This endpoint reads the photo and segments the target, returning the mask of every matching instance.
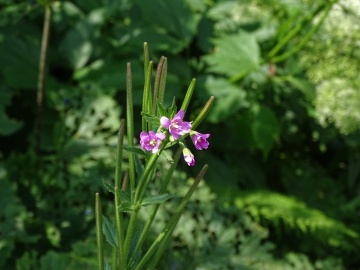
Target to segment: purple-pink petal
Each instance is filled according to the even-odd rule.
[[[168,118],[164,116],[163,115],[160,119],[160,122],[163,127],[167,129],[168,129],[171,124],[171,120]]]
[[[188,166],[194,166],[195,164],[195,160],[194,156],[188,148],[184,148],[183,151],[183,156],[185,161],[187,162]]]
[[[209,145],[209,143],[206,139],[210,137],[210,134],[202,134],[198,132],[194,132],[191,136],[193,143],[197,150],[200,150],[207,149]]]
[[[156,132],[156,137],[160,139],[161,140],[163,140],[164,139],[166,135],[163,133],[162,132],[158,132],[157,134]]]
[[[162,141],[165,137],[165,134],[164,134],[160,132],[156,133],[153,131],[149,131],[148,133],[143,131],[143,132],[140,133],[140,144],[143,149],[147,151],[151,151],[152,153],[156,153],[159,149],[160,143],[161,145],[161,139]]]
[[[184,110],[179,110],[179,111],[174,117],[172,120],[174,121],[175,120],[183,120],[185,114]]]
[[[188,122],[183,121],[183,122],[179,124],[179,126],[181,130],[181,135],[183,135],[189,132],[191,128],[191,124],[192,123]]]
[[[160,122],[163,127],[169,130],[170,133],[172,137],[176,140],[181,136],[190,132],[191,126],[191,122],[187,122],[183,121],[184,116],[185,114],[184,110],[180,110],[171,120],[164,116],[160,118]]]
[[[189,166],[194,166],[195,164],[195,160],[193,155],[184,155],[184,159],[188,165]]]
[[[142,131],[140,134],[140,139],[143,140],[149,136],[147,133],[147,132]]]

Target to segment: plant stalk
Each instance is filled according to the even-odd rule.
[[[47,55],[48,51],[48,47],[50,32],[50,28],[52,13],[51,8],[48,3],[45,7],[45,12],[43,28],[42,37],[40,56],[39,65],[39,70],[37,86],[37,95],[36,99],[37,109],[37,114],[35,124],[35,152],[38,156],[40,153],[41,138],[42,126],[43,106],[43,102],[45,94],[45,79]]]
[[[193,184],[183,198],[175,212],[163,230],[158,236],[153,243],[149,249],[135,268],[135,270],[139,270],[143,268],[147,262],[151,259],[151,265],[146,269],[153,269],[163,253],[167,244],[162,240],[167,238],[167,234],[172,234],[173,230],[175,229],[176,225],[179,220],[184,209],[201,180],[204,176],[208,168],[208,165],[205,165],[196,178]],[[152,257],[156,250],[157,252],[155,257]]]
[[[133,106],[132,84],[132,78],[131,65],[129,62],[127,65],[126,81],[127,103],[126,109],[127,115],[127,133],[128,145],[131,149],[134,145],[134,127]],[[131,198],[133,201],[133,193],[135,189],[135,167],[134,154],[130,152],[129,155],[129,168],[130,190]]]
[[[99,193],[96,193],[95,211],[96,219],[96,226],[97,244],[98,264],[98,269],[100,270],[104,270],[104,252],[103,241],[102,222],[102,213],[101,202]]]

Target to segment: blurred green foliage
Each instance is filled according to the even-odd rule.
[[[184,95],[191,78],[197,78],[195,97],[189,111],[197,112],[210,95],[215,96],[215,103],[206,123],[198,128],[211,132],[209,152],[198,154],[197,164],[209,163],[210,167],[205,184],[199,187],[177,229],[169,253],[161,260],[162,269],[356,269],[360,267],[360,260],[356,255],[360,247],[359,226],[360,198],[360,107],[359,68],[360,8],[357,0],[317,1],[299,0],[290,1],[270,0],[152,0],[24,1],[0,0],[0,203],[0,269],[95,269],[96,261],[93,206],[93,194],[99,190],[105,194],[104,212],[111,211],[111,196],[101,182],[113,179],[116,136],[120,117],[124,117],[126,63],[131,61],[133,74],[134,104],[140,107],[144,78],[141,59],[143,42],[148,42],[155,64],[163,54],[168,58],[167,105],[176,96]],[[40,152],[35,153],[36,91],[44,9],[47,4],[51,5],[52,13],[46,77],[46,88],[42,121]],[[184,170],[177,173],[168,192],[181,193],[191,181]],[[155,228],[161,228],[171,212],[176,196],[166,205],[156,220]],[[158,183],[163,175],[160,167],[154,183]],[[161,166],[167,167],[166,159]]]

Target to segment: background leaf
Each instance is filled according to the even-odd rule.
[[[239,33],[222,37],[214,40],[215,49],[213,54],[204,57],[204,59],[209,65],[209,71],[211,71],[219,74],[223,74],[235,78],[243,76],[252,71],[254,71],[260,68],[260,49],[254,36],[241,30]]]

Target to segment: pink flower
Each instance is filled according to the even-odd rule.
[[[165,138],[165,134],[160,132],[156,133],[152,131],[149,131],[149,133],[143,131],[143,132],[140,133],[140,143],[142,148],[147,151],[152,151],[153,154],[157,152],[159,149],[160,144],[163,139]]]
[[[188,148],[184,148],[183,151],[184,160],[187,162],[188,166],[193,166],[195,165],[195,161],[194,156]]]
[[[197,150],[200,150],[207,149],[209,145],[209,143],[206,139],[210,137],[210,134],[202,134],[198,132],[194,131],[191,131],[191,138],[193,143]]]
[[[169,129],[169,131],[173,138],[176,140],[181,136],[189,132],[191,128],[191,124],[192,123],[183,121],[184,115],[185,114],[184,110],[180,110],[174,117],[174,118],[170,120],[170,119],[164,116],[160,118],[160,122],[163,127],[167,129]]]

